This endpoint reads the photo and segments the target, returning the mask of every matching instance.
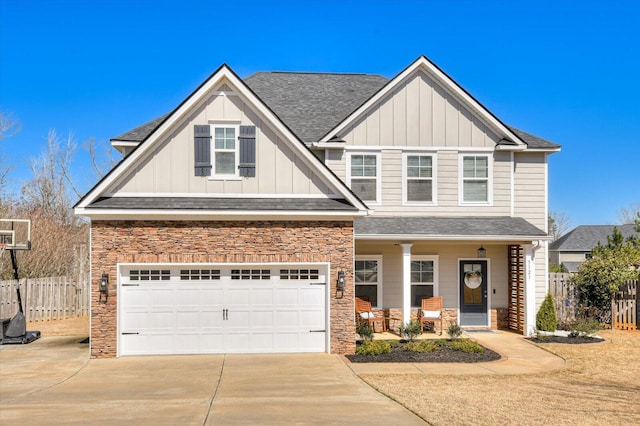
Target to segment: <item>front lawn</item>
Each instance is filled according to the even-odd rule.
[[[437,425],[463,424],[486,425],[550,425],[559,424],[594,425],[615,425],[640,424],[640,405],[637,400],[640,393],[640,332],[631,332],[604,330],[597,333],[608,340],[601,344],[578,344],[546,343],[539,346],[566,359],[566,365],[563,369],[541,374],[519,375],[373,375],[360,375],[367,383],[405,406],[423,418],[427,423]]]

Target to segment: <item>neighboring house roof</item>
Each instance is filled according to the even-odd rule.
[[[547,234],[522,218],[514,217],[381,217],[369,216],[356,219],[354,223],[354,234],[360,239],[396,238],[425,239],[463,239],[467,240],[476,238],[485,239],[489,236],[504,240],[519,239],[531,239],[538,240],[547,238]]]
[[[598,242],[605,245],[607,242],[607,237],[612,235],[614,227],[617,227],[625,239],[635,234],[636,224],[626,224],[624,225],[582,225],[577,227],[549,245],[549,250],[560,251],[575,251],[588,252],[597,246]]]
[[[384,90],[390,90],[389,83],[401,79],[404,72],[410,71],[410,67],[391,80],[379,75],[365,74],[278,72],[258,72],[244,79],[245,84],[258,96],[299,139],[306,143],[317,142],[338,126],[375,96],[381,96]],[[163,115],[116,137],[111,141],[141,142],[161,124],[167,115]],[[561,146],[510,126],[503,126],[519,138],[531,149],[544,149],[557,150]],[[443,79],[450,80],[452,85],[458,89],[490,117],[502,125],[492,114],[438,68],[424,57],[420,57],[412,66],[427,64],[442,74]],[[501,144],[508,145],[518,145],[505,139]]]
[[[583,262],[578,262],[564,261],[566,262],[562,262],[562,264],[565,268],[567,272],[572,273],[573,273],[577,272],[578,268]]]
[[[317,198],[222,198],[187,197],[101,197],[88,206],[95,209],[146,209],[163,210],[180,209],[203,210],[237,210],[276,211],[292,210],[309,211],[340,211],[349,210],[358,211],[344,199]]]

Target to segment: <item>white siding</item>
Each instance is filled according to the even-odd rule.
[[[333,193],[317,174],[311,170],[305,160],[298,156],[281,135],[268,126],[261,116],[257,115],[240,96],[230,93],[228,85],[221,85],[199,104],[195,106],[192,112],[158,142],[158,147],[144,158],[124,176],[107,190],[108,193],[168,194],[172,193],[227,194],[312,194],[317,195]],[[255,125],[257,129],[256,142],[257,156],[256,177],[246,177],[233,180],[218,180],[205,177],[194,176],[193,126],[197,124],[214,124],[226,122],[245,125]],[[227,89],[224,94],[219,91]]]
[[[542,153],[516,153],[514,156],[514,214],[518,217],[522,217],[542,230],[547,230],[547,222],[546,199],[547,195],[546,186],[546,154]]]

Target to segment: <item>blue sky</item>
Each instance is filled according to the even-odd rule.
[[[72,132],[79,145],[92,136],[100,143],[173,109],[222,63],[226,63],[243,78],[257,71],[362,72],[392,77],[424,53],[504,122],[562,145],[562,152],[550,156],[550,208],[568,215],[572,225],[616,223],[618,209],[640,203],[640,1],[313,1],[93,0],[0,0],[0,109],[22,121],[22,132],[0,143],[0,157],[14,168],[10,176],[13,190],[29,177],[28,160],[42,152],[49,129],[55,128],[62,137]],[[77,152],[73,173],[83,192],[95,184],[85,153]]]

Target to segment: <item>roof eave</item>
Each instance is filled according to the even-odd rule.
[[[552,237],[544,235],[462,235],[410,234],[359,234],[355,233],[355,240],[391,240],[395,241],[402,240],[425,241],[507,241],[550,241]]]

